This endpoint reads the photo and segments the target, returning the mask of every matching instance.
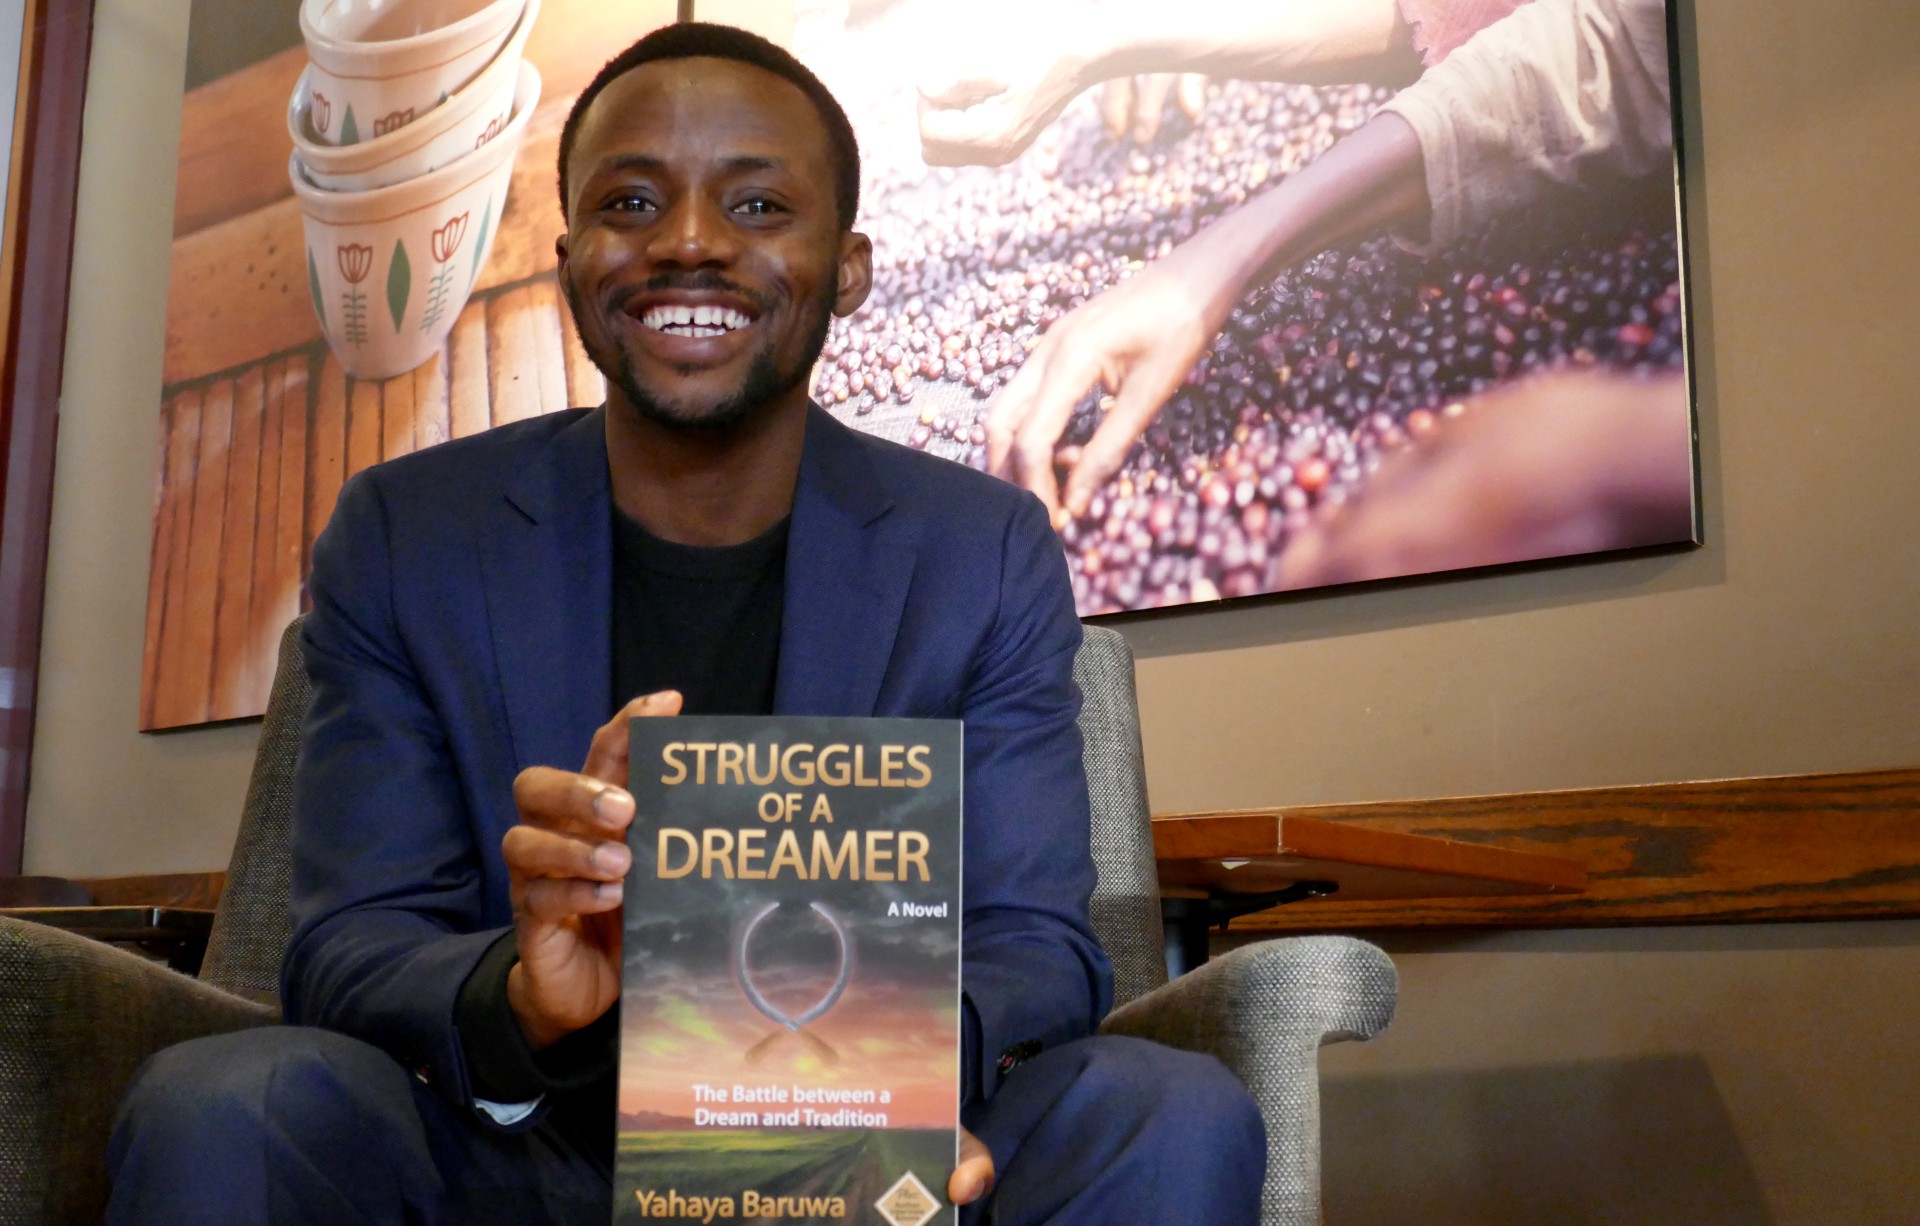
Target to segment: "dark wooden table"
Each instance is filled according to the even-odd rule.
[[[1378,830],[1271,810],[1166,815],[1152,821],[1170,973],[1176,975],[1206,961],[1209,930],[1226,927],[1233,919],[1277,906],[1325,898],[1347,901],[1578,893],[1587,887],[1587,872],[1578,860],[1423,835]]]

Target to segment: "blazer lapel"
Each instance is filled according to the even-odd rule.
[[[816,406],[810,410],[802,462],[794,499],[785,576],[785,598],[775,704],[778,714],[873,715],[913,575],[915,550],[903,539],[897,517],[888,516],[894,502],[874,470],[863,439]]]
[[[516,766],[547,765],[578,770],[595,730],[609,717],[611,700],[611,515],[603,410],[593,410],[556,432],[533,461],[509,480],[491,521],[482,526],[480,548],[486,604]]]

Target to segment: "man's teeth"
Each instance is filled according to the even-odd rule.
[[[748,324],[752,321],[745,315],[726,307],[709,305],[688,306],[677,305],[652,307],[643,313],[641,321],[646,327],[676,334],[697,337],[719,336]]]

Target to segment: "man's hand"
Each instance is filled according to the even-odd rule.
[[[577,773],[546,767],[531,767],[517,776],[513,791],[521,823],[508,832],[501,847],[509,873],[519,958],[508,977],[508,999],[529,1046],[538,1051],[599,1018],[618,997],[621,979],[621,908],[624,879],[631,859],[624,835],[635,814],[634,800],[625,787],[629,750],[629,718],[677,715],[683,701],[677,692],[664,691],[635,699],[595,732],[583,769]]]
[[[955,1206],[964,1206],[986,1195],[993,1186],[995,1175],[992,1157],[986,1146],[966,1128],[960,1128],[960,1143],[958,1164],[949,1179],[948,1198]]]

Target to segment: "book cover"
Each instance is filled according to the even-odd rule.
[[[625,888],[614,1223],[745,1220],[919,1226],[957,1220],[944,1195],[956,1153],[959,1057],[962,735],[958,721],[805,717],[695,717],[633,719],[629,772],[637,813],[628,838],[634,857]]]

